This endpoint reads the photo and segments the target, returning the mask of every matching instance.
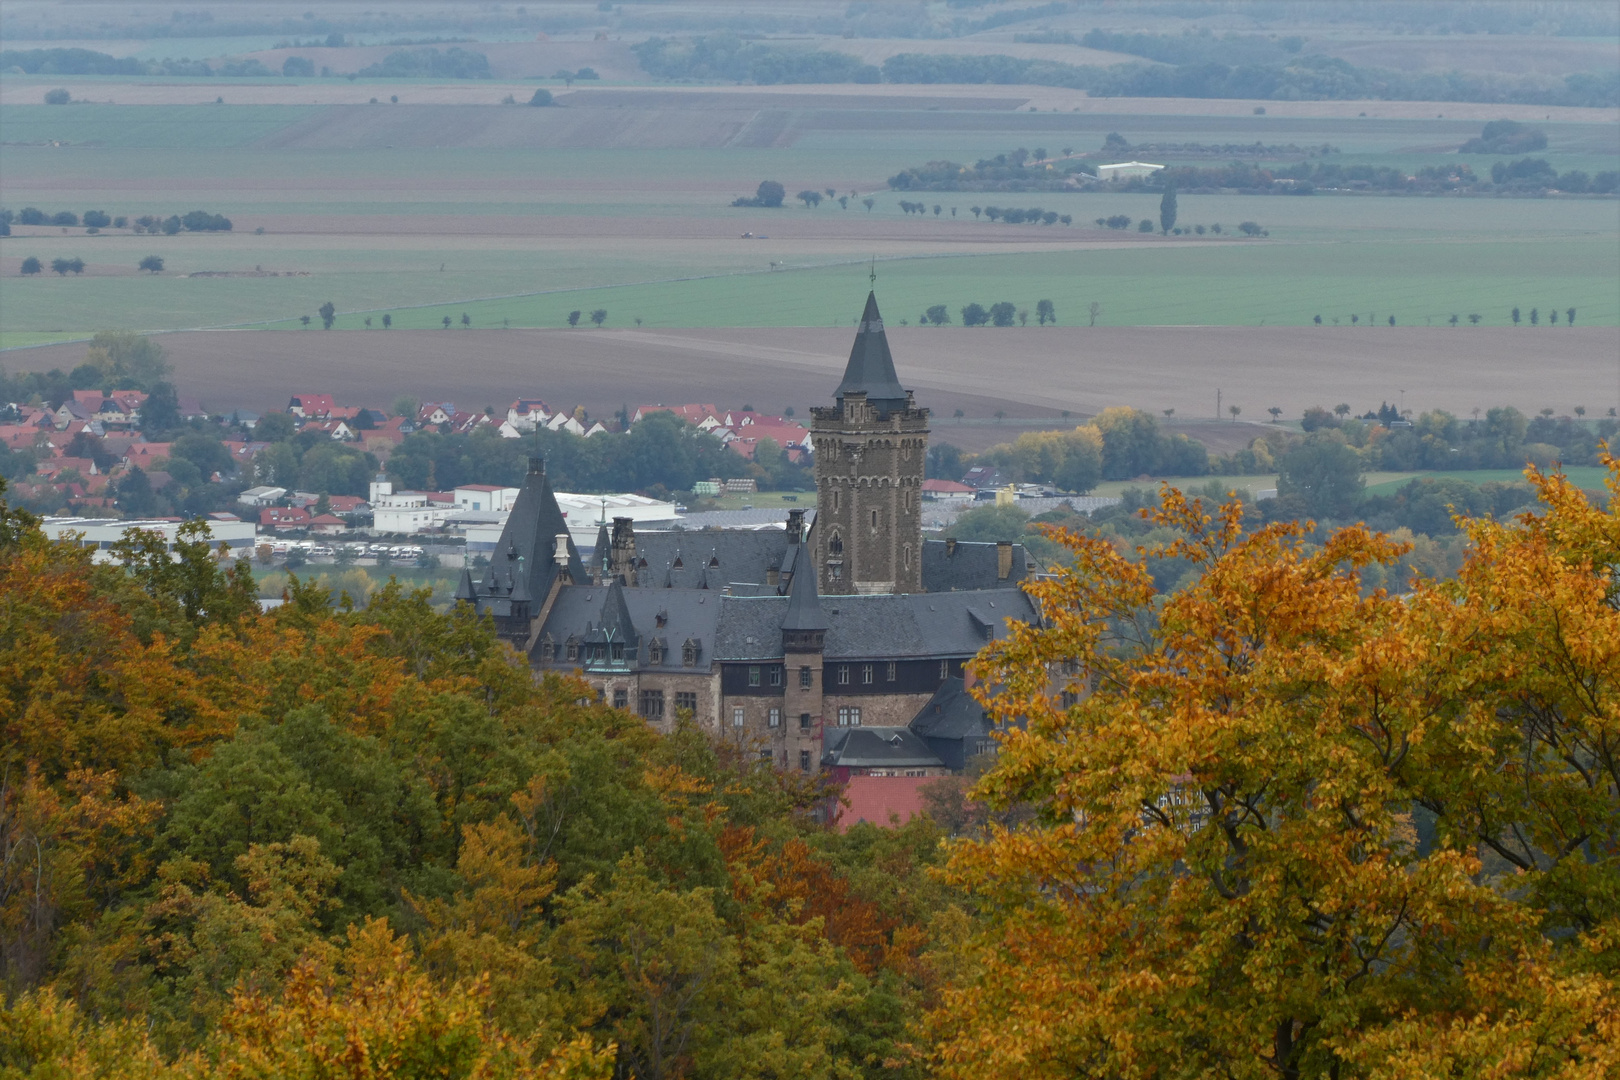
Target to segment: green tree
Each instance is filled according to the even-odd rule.
[[[1575,322],[1576,309],[1574,307],[1566,308],[1566,315],[1567,325],[1574,326]]]
[[[1531,308],[1529,316],[1530,323],[1533,327],[1539,325],[1539,310],[1536,308]]]
[[[971,303],[961,308],[962,325],[967,326],[983,326],[989,321],[989,312],[981,305],[977,303]]]
[[[602,326],[606,320],[608,314],[606,309],[596,309],[591,312],[590,317],[593,324],[598,327]]]
[[[996,327],[1010,327],[1014,321],[1016,310],[1013,304],[1004,301],[992,305],[989,310],[990,319]]]
[[[52,260],[51,264],[51,269],[60,276],[65,276],[73,268],[70,259],[59,257]]]
[[[471,322],[470,314],[463,312],[460,319],[461,325],[465,328],[470,328]]]
[[[1363,490],[1360,458],[1355,449],[1346,444],[1341,433],[1335,430],[1320,430],[1309,435],[1294,449],[1283,455],[1279,463],[1278,497],[1299,496],[1306,512],[1317,517],[1342,517],[1350,515]]]
[[[1521,319],[1520,310],[1518,307],[1514,307],[1511,312],[1511,319],[1514,325],[1516,326],[1520,325]]]
[[[760,207],[773,208],[782,206],[785,196],[785,188],[779,182],[767,180],[760,183],[756,190],[755,200]]]
[[[528,102],[529,106],[544,107],[553,105],[554,101],[552,93],[548,90],[544,88],[538,88],[531,97]]]
[[[156,274],[162,272],[164,268],[164,258],[154,255],[148,255],[140,260],[138,267],[139,270],[145,271]]]
[[[20,268],[20,274],[24,276],[38,275],[43,269],[41,262],[37,257],[29,256],[24,259]]]
[[[568,313],[567,322],[570,327],[577,327],[581,318],[582,312],[576,309]]]
[[[321,305],[317,312],[322,320],[324,329],[329,330],[333,327],[335,320],[335,307],[330,300]]]
[[[1040,325],[1056,324],[1055,307],[1053,301],[1049,299],[1038,300],[1037,307],[1037,318]]]
[[[44,96],[44,103],[48,105],[63,105],[71,103],[71,94],[66,88],[57,88],[46,92]]]
[[[448,330],[452,324],[452,318],[448,315],[444,315],[441,320],[442,328]]]
[[[384,313],[381,318],[383,328],[387,329],[391,328],[392,320],[390,313]]]
[[[820,192],[810,189],[806,189],[798,193],[796,197],[805,204],[807,209],[819,206],[823,198]]]
[[[140,427],[142,432],[150,435],[171,431],[179,427],[181,422],[177,395],[173,384],[161,380],[151,385],[147,398],[140,408]]]
[[[311,318],[308,314],[300,316],[300,321],[303,327],[307,329],[311,322]]]
[[[1177,218],[1177,198],[1174,184],[1167,184],[1161,199],[1159,211],[1160,226],[1163,233],[1167,236],[1175,225]]]
[[[1022,542],[1029,520],[1029,514],[1016,506],[991,506],[976,507],[962,512],[945,532],[947,537],[967,542]]]
[[[861,200],[866,209],[870,212],[873,208],[876,200],[871,197],[866,197]]]
[[[1477,326],[1483,317],[1478,314],[1470,314],[1467,318],[1471,325]]]
[[[290,414],[283,412],[271,412],[263,415],[256,424],[254,430],[255,439],[273,443],[288,441],[296,434],[295,422]]]
[[[948,324],[950,319],[946,305],[938,304],[929,307],[926,311],[924,317],[927,322],[936,326]]]

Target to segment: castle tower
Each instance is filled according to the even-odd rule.
[[[928,430],[928,410],[916,407],[911,392],[900,387],[875,298],[870,292],[843,379],[836,392],[837,406],[812,408],[812,431],[819,505],[812,543],[822,594],[921,593],[921,495]]]

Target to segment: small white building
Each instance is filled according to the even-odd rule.
[[[42,530],[49,539],[63,541],[76,541],[79,546],[94,549],[93,561],[100,563],[114,563],[115,558],[110,549],[130,530],[159,533],[163,536],[167,547],[172,553],[179,528],[187,522],[183,518],[120,519],[74,517],[46,517],[41,523]],[[226,544],[232,555],[246,554],[255,544],[256,528],[255,522],[235,519],[233,514],[211,519],[201,519],[208,526],[211,545]]]
[[[518,496],[520,489],[516,487],[505,487],[490,485],[462,485],[455,488],[453,492],[456,507],[463,510],[484,511],[509,511]]]
[[[287,489],[281,487],[267,486],[257,486],[245,490],[238,494],[237,500],[240,504],[257,508],[265,507],[273,504],[287,495]]]
[[[1148,176],[1166,167],[1162,165],[1131,161],[1129,162],[1101,165],[1097,166],[1097,174],[1100,180],[1108,181]]]

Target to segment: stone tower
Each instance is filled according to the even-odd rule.
[[[916,407],[911,392],[900,387],[875,298],[870,292],[843,379],[836,392],[837,406],[811,409],[818,501],[813,543],[821,594],[921,593],[921,495],[928,431],[928,410]]]

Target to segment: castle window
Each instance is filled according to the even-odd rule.
[[[640,712],[645,719],[659,721],[664,719],[664,694],[662,690],[641,690],[640,695]]]
[[[774,707],[769,709],[768,714],[768,726],[771,728],[777,728],[781,725],[782,711],[779,707]]]
[[[869,663],[862,666],[862,676],[861,680],[863,684],[868,685],[872,684],[874,680],[874,665]]]
[[[894,661],[888,661],[886,667],[886,681],[891,682],[896,681],[897,673],[897,663]]]
[[[812,726],[812,719],[810,713],[800,713],[799,727],[801,731],[810,731]]]
[[[802,688],[811,688],[813,685],[813,675],[811,667],[806,665],[799,668],[799,686]]]
[[[783,667],[774,664],[770,669],[770,685],[774,687],[783,685]]]
[[[949,677],[949,661],[942,659],[939,664],[939,678],[943,680]]]
[[[773,752],[768,748],[759,751],[759,760],[765,763],[769,763],[773,761]]]
[[[802,771],[807,773],[811,771],[811,752],[808,750],[800,750],[800,767]]]
[[[625,658],[625,646],[623,642],[613,642],[611,646],[611,654],[614,661],[622,662]]]
[[[838,666],[837,673],[837,685],[848,685],[850,681],[849,665],[845,664]]]
[[[542,640],[540,650],[542,660],[548,662],[556,660],[557,650],[556,642],[548,633]]]
[[[735,707],[732,712],[732,726],[735,728],[742,728],[745,724],[745,710],[741,707]]]
[[[871,527],[875,530],[878,526],[878,511],[874,509],[871,512]]]
[[[695,715],[697,708],[697,696],[696,692],[679,691],[675,692],[675,706],[678,712],[683,711]]]
[[[838,722],[841,727],[861,726],[861,707],[840,707],[838,715]]]
[[[748,669],[748,687],[759,687],[761,684],[761,667],[758,665],[751,665]]]
[[[628,705],[628,690],[622,687],[613,689],[613,707],[619,709],[625,709]]]
[[[657,640],[649,644],[649,656],[650,664],[654,666],[658,666],[662,665],[664,656],[664,649],[662,643]]]
[[[682,660],[683,666],[692,667],[696,664],[700,649],[698,642],[694,639],[689,638],[682,646]]]
[[[836,531],[830,537],[828,543],[828,550],[831,555],[838,556],[843,553],[843,544],[841,538]]]
[[[568,661],[573,662],[579,660],[579,643],[576,639],[570,638],[566,644],[566,657]]]

